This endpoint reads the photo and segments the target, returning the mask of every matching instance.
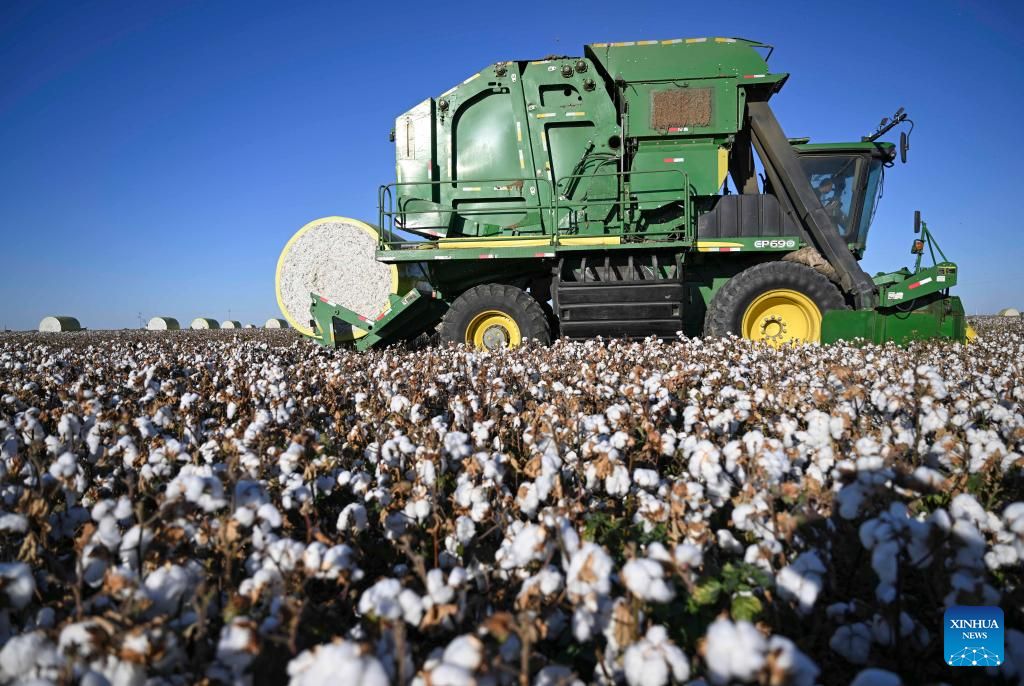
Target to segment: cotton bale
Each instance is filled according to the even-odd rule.
[[[285,319],[281,318],[270,318],[265,323],[264,328],[269,329],[285,329],[289,327],[288,323]]]
[[[275,283],[278,303],[285,320],[294,328],[305,335],[314,335],[310,325],[310,292],[315,293],[356,313],[372,319],[388,306],[390,294],[398,294],[400,288],[408,288],[397,267],[377,261],[375,255],[378,245],[379,233],[376,228],[358,220],[336,216],[319,219],[304,226],[288,241],[279,258]],[[351,340],[365,335],[365,331],[349,328],[336,336],[341,340]]]
[[[69,316],[47,316],[40,321],[39,328],[39,332],[57,332],[78,331],[82,328],[79,321],[75,317]]]
[[[1012,307],[1004,308],[998,312],[998,316],[1011,317],[1017,317],[1021,316],[1020,311]]]
[[[220,327],[216,319],[202,317],[198,317],[191,321],[190,328],[194,330],[204,330],[219,329]]]
[[[221,325],[221,329],[241,329],[242,327],[241,322],[237,320],[225,320]]]
[[[257,328],[255,324],[251,323],[244,325],[245,330],[246,329],[255,329]]]
[[[147,324],[147,329],[153,331],[159,331],[180,330],[180,325],[177,319],[172,317],[167,317],[157,316],[150,319]]]

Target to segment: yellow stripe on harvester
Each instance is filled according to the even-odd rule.
[[[745,246],[741,243],[722,241],[697,241],[696,245],[699,252],[718,252],[724,250],[741,249]]]

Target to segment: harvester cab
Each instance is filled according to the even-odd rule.
[[[309,332],[327,346],[349,340],[360,349],[432,330],[441,340],[488,348],[515,345],[525,338],[616,336],[736,335],[773,344],[859,338],[900,342],[937,336],[965,341],[967,328],[960,300],[947,292],[956,281],[956,265],[943,259],[934,265],[870,277],[859,265],[882,189],[884,169],[897,157],[897,147],[878,138],[908,119],[902,109],[857,143],[823,143],[787,138],[768,103],[789,77],[768,69],[769,45],[737,38],[700,38],[587,44],[581,56],[496,62],[398,117],[393,131],[397,179],[379,188],[376,261],[395,269],[394,287],[380,315],[352,311],[343,288],[329,294],[310,286],[310,312],[285,313],[309,323]],[[910,140],[902,133],[898,153],[904,160]],[[338,337],[339,328],[359,334]]]

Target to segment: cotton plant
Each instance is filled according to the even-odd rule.
[[[923,659],[945,605],[1003,604],[1020,591],[1024,507],[1016,496],[1024,463],[1024,328],[992,319],[970,347],[923,341],[906,347],[840,344],[773,349],[736,339],[565,341],[490,354],[455,348],[391,348],[360,353],[314,348],[292,333],[146,335],[88,332],[60,344],[25,333],[0,339],[0,680],[184,681],[198,673],[218,682],[247,684],[260,669],[297,683],[368,682],[512,684],[643,683],[778,684],[916,682],[915,667],[937,682],[944,678]],[[1024,669],[1024,639],[1009,629],[1005,662],[990,672],[996,683],[1015,683]],[[572,656],[557,648],[568,641],[584,647]]]

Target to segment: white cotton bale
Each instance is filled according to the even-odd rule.
[[[76,318],[69,316],[47,316],[40,321],[39,328],[39,332],[55,332],[80,331],[82,327]]]
[[[238,329],[242,328],[240,321],[234,320],[225,320],[221,325],[221,329]]]
[[[398,268],[375,260],[379,234],[376,228],[357,220],[341,217],[328,217],[311,222],[298,231],[287,243],[279,258],[276,275],[276,288],[278,303],[284,317],[293,328],[307,335],[314,335],[310,325],[310,293],[313,292],[358,314],[372,318],[388,306],[388,295],[399,293]],[[347,334],[341,333],[339,337],[358,338],[366,333],[360,330],[352,330]]]
[[[257,328],[255,324],[251,323],[244,325],[245,330],[246,329],[255,329]]]
[[[194,330],[204,330],[219,329],[220,327],[217,321],[210,318],[198,317],[191,321],[190,328]]]
[[[170,317],[161,317],[157,316],[150,319],[147,324],[147,329],[153,331],[159,331],[180,330],[180,325],[177,319]]]
[[[269,329],[284,329],[289,328],[286,320],[282,318],[270,318],[265,323],[264,328]]]
[[[998,313],[999,316],[1010,317],[1021,317],[1020,311],[1011,307],[1001,309]]]

